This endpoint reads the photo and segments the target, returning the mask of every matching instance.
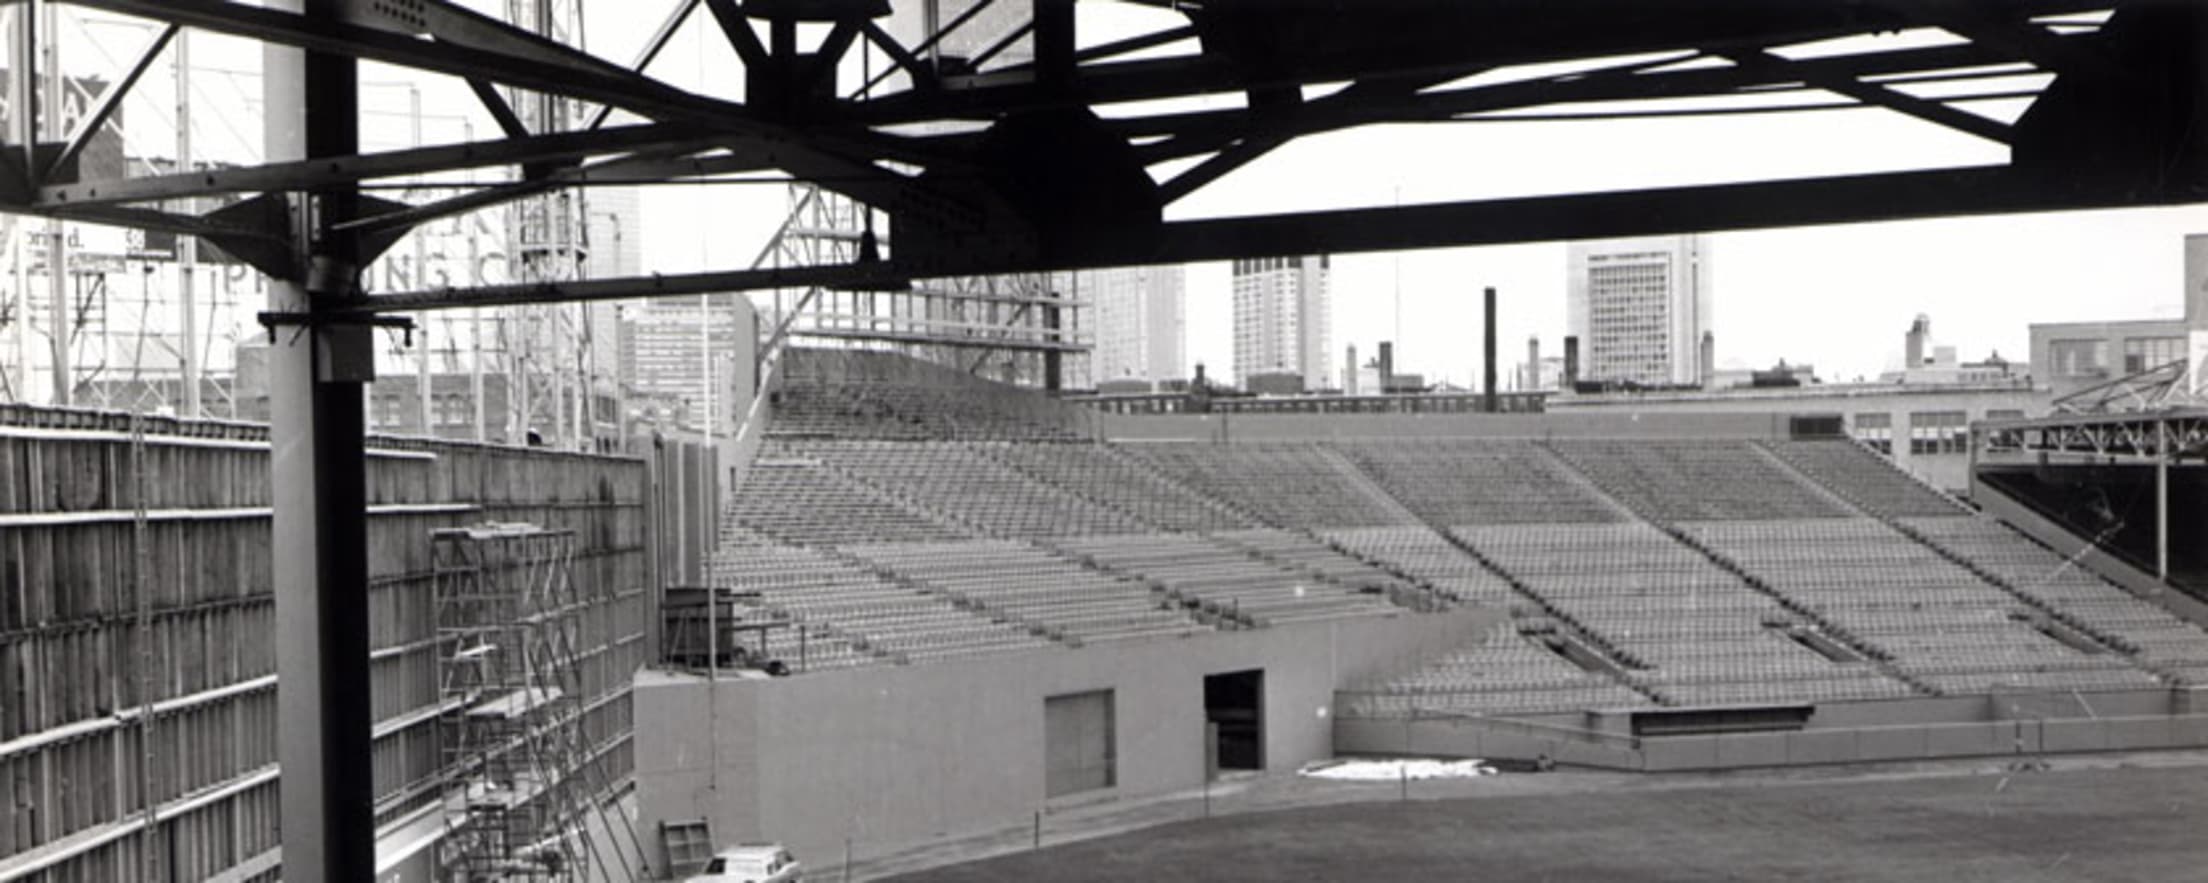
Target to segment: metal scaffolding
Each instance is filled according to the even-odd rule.
[[[1039,272],[921,279],[875,288],[836,288],[820,285],[773,292],[772,313],[759,352],[770,353],[788,339],[887,349],[1010,383],[1053,388],[1087,386],[1090,342],[1086,326],[1086,305],[1072,285],[1072,273]],[[882,260],[885,242],[869,221],[869,207],[811,182],[790,184],[788,214],[771,243],[775,267],[803,267]]]
[[[575,540],[572,532],[523,524],[490,524],[434,532],[435,602],[438,620],[442,761],[449,775],[443,799],[446,831],[440,865],[453,881],[605,879],[625,870],[621,857],[606,857],[588,834],[588,824],[605,824],[589,774],[588,747],[580,727],[583,697],[576,654],[586,602],[571,577]]]

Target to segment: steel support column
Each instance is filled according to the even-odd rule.
[[[368,355],[364,327],[320,323],[332,300],[354,295],[355,238],[329,229],[354,213],[358,191],[343,183],[294,201],[293,227],[299,260],[293,274],[270,280],[270,312],[306,317],[303,324],[276,325],[270,363],[274,570],[278,661],[283,871],[288,881],[371,883],[375,866],[368,630],[362,388],[348,358]],[[357,149],[357,64],[353,59],[270,44],[265,50],[264,106],[267,110],[266,156],[272,161],[353,154]],[[273,4],[335,25],[344,0],[280,0]]]
[[[1499,396],[1497,388],[1497,290],[1491,286],[1484,289],[1483,375],[1484,410],[1491,414],[1499,412]]]
[[[2155,472],[2156,492],[2155,525],[2156,533],[2156,574],[2158,579],[2165,582],[2169,579],[2168,484],[2168,470],[2171,457],[2170,450],[2169,424],[2167,418],[2156,418]]]

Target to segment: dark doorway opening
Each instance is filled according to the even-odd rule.
[[[1217,771],[1260,771],[1264,769],[1263,702],[1263,670],[1250,670],[1206,676],[1204,693],[1206,717]]]

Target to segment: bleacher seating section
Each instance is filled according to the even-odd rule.
[[[1198,604],[1215,614],[1259,626],[1304,620],[1389,612],[1398,609],[1382,596],[1342,585],[1312,572],[1268,561],[1251,550],[1193,534],[1153,534],[1078,538],[1053,541],[1059,548],[1105,569],[1154,582],[1174,597]]]
[[[1601,672],[1584,669],[1542,645],[1537,635],[1521,635],[1521,623],[1507,623],[1490,633],[1478,644],[1455,651],[1430,662],[1411,673],[1356,692],[1344,713],[1356,716],[1379,717],[1428,712],[1449,712],[1479,714],[1530,714],[1647,707],[1655,703]]]
[[[1421,581],[1434,591],[1458,601],[1506,608],[1521,603],[1508,582],[1427,527],[1379,527],[1321,531],[1319,536],[1343,552],[1381,565]]]
[[[1027,477],[979,453],[974,443],[922,442],[899,443],[822,441],[795,445],[803,453],[820,458],[865,485],[881,491],[912,508],[929,511],[946,520],[957,519],[990,536],[1025,537],[1142,532],[1146,527],[1131,517]]]
[[[1062,441],[1091,438],[1092,414],[1014,386],[989,381],[964,372],[886,352],[790,348],[780,355],[778,388],[770,394],[774,415],[766,433],[771,436],[907,440],[951,439],[970,440]]]
[[[1763,460],[1749,442],[1713,440],[1613,440],[1575,439],[1551,442],[1550,447],[1612,497],[1643,516],[1655,521],[1786,519],[1813,517],[1842,517],[1848,514],[1776,465]]]
[[[1354,467],[1320,444],[1260,443],[1241,445],[1161,443],[1123,446],[1168,478],[1230,505],[1264,523],[1276,526],[1306,528],[1416,524],[1414,517],[1380,493],[1377,488],[1357,474]]]
[[[786,450],[777,450],[778,456],[763,456],[754,462],[741,493],[734,495],[728,520],[791,545],[835,545],[860,542],[921,541],[958,538],[962,534],[883,495],[843,478],[819,458],[791,456]]]
[[[1883,518],[1961,516],[1971,514],[1964,506],[1896,468],[1853,440],[1827,440],[1771,441],[1763,444],[1796,470],[1871,515]]]
[[[1077,646],[1099,641],[1197,638],[1212,631],[1472,604],[1509,611],[1512,619],[1482,641],[1355,693],[1356,712],[1529,713],[1599,708],[1812,702],[2019,690],[2111,689],[2208,682],[2208,631],[2129,594],[1911,478],[1860,445],[1845,441],[1487,439],[1105,444],[1057,402],[885,353],[813,354],[786,364],[766,439],[729,507],[713,576],[803,626],[815,669]]]
[[[1611,651],[1630,680],[1675,706],[1817,699],[1857,699],[1914,695],[1914,690],[1862,661],[1835,661],[1786,636],[1785,627],[1798,624],[1791,611],[1690,547],[1643,523],[1458,527],[1455,532],[1461,540],[1516,579],[1555,612]]]
[[[906,543],[845,546],[843,551],[880,569],[926,585],[944,595],[992,611],[1000,611],[1079,642],[1155,636],[1184,636],[1211,629],[1144,582],[1085,567],[1032,546],[1001,540],[974,540],[951,543]]]
[[[1114,446],[1097,444],[992,445],[984,453],[1041,482],[1058,486],[1086,499],[1126,512],[1149,524],[1165,530],[1184,531],[1226,530],[1259,527],[1258,523],[1165,478],[1131,460]]]
[[[1622,514],[1593,490],[1576,481],[1555,460],[1530,441],[1504,440],[1435,440],[1341,443],[1334,445],[1372,475],[1376,482],[1413,512],[1433,524],[1480,524],[1602,522],[1621,520]]]
[[[2166,609],[2132,595],[2030,539],[1995,522],[1979,518],[1909,518],[1900,523],[1930,543],[1965,560],[2029,598],[2066,623],[2131,652],[2147,668],[2200,686],[2208,683],[2208,632],[2175,616]]]
[[[1424,587],[1367,561],[1347,555],[1304,534],[1278,529],[1256,529],[1213,533],[1213,538],[1225,545],[1245,550],[1274,563],[1314,574],[1335,584],[1360,591],[1377,593],[1404,599],[1420,598],[1425,591]]]
[[[2001,689],[2093,689],[2155,686],[2156,680],[2120,654],[2104,646],[2073,647],[2035,626],[2024,601],[1877,520],[1858,518],[1695,523],[1684,527],[1688,534],[1771,589],[1830,623],[1836,631],[1889,659],[1898,671],[1942,693],[1978,693]]]
[[[825,627],[821,630],[876,658],[891,661],[921,661],[1052,646],[1054,642],[1025,626],[988,613],[962,607],[949,598],[896,582],[823,551],[791,547],[754,545],[729,549],[714,561],[712,575],[716,585],[759,594],[761,605],[786,614],[798,622]]]

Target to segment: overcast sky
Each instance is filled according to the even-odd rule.
[[[1975,359],[1993,351],[2024,358],[2027,322],[2172,316],[2180,313],[2181,238],[2208,230],[2208,206],[2173,209],[1956,219],[1715,234],[1712,245],[1717,346],[1721,365],[1762,366],[1781,358],[1814,363],[1827,380],[1868,376],[1898,364],[1901,336],[1916,313],[1930,314],[1936,339]],[[1880,110],[1850,110],[1716,118],[1588,122],[1494,122],[1375,127],[1301,139],[1168,207],[1175,219],[2000,163],[2007,158],[2002,146]],[[1338,256],[1334,262],[1335,365],[1349,343],[1369,354],[1381,339],[1397,338],[1404,369],[1464,383],[1477,374],[1480,288],[1493,285],[1503,293],[1499,328],[1507,370],[1535,334],[1550,355],[1561,351],[1565,257],[1561,243]],[[647,188],[642,232],[646,265],[661,272],[742,266],[756,253],[782,217],[787,193],[778,185]],[[258,51],[248,43],[202,35],[194,41],[197,149],[204,156],[248,160],[257,145]],[[366,148],[402,147],[411,141],[410,95],[422,93],[424,138],[435,143],[496,130],[461,83],[370,64],[363,67]],[[702,13],[674,41],[649,73],[684,88],[740,99],[742,71]],[[1221,375],[1231,363],[1229,275],[1223,263],[1189,267],[1188,353]],[[589,49],[616,61],[628,61],[675,0],[587,0]],[[1079,5],[1084,45],[1169,26],[1179,17],[1156,9],[1090,0]],[[149,77],[127,106],[136,154],[167,155],[159,125],[174,100],[164,77]],[[126,57],[142,29],[94,24],[68,45],[74,68]],[[2013,119],[2020,103],[1992,101],[1964,105],[1998,119]],[[2034,86],[2044,78],[2022,77],[1971,85],[1988,90]],[[1936,33],[1884,38],[1894,45],[1953,39]],[[1811,92],[1770,99],[1786,103],[1834,97]],[[1193,50],[1184,44],[1154,50],[1161,55]]]

